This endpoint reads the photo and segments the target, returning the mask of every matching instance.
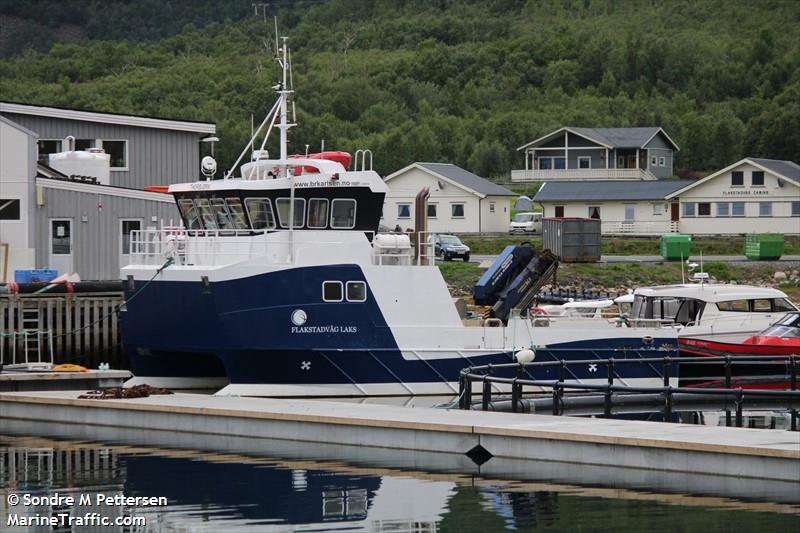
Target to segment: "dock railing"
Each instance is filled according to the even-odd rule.
[[[783,356],[751,357],[712,356],[702,357],[666,357],[631,359],[608,358],[604,359],[564,360],[524,363],[511,363],[470,367],[462,370],[459,377],[459,409],[472,410],[473,383],[481,384],[481,409],[487,411],[492,401],[492,386],[503,385],[511,388],[511,412],[519,412],[525,386],[551,390],[552,399],[552,415],[564,415],[563,402],[565,392],[594,392],[603,394],[603,416],[611,418],[615,396],[638,394],[659,394],[661,399],[664,421],[670,423],[677,395],[682,395],[727,397],[733,400],[737,427],[742,427],[742,413],[744,402],[752,400],[783,400],[795,403],[800,402],[800,391],[798,387],[798,368],[800,364],[800,355]],[[733,367],[751,365],[783,366],[786,370],[784,376],[788,378],[789,390],[762,389],[733,387]],[[683,365],[703,364],[723,367],[724,374],[723,387],[674,387],[669,384],[673,376],[671,370],[676,364]],[[663,381],[662,387],[639,387],[615,384],[615,379],[620,379],[616,374],[617,366],[637,364],[661,365]],[[583,383],[566,379],[569,365],[605,365],[607,369],[607,380],[605,384]],[[559,367],[559,380],[524,379],[521,375],[536,368]],[[498,370],[516,370],[519,376],[512,378],[491,375]],[[791,408],[791,431],[798,431],[798,411]],[[731,412],[726,410],[726,425],[731,426]]]

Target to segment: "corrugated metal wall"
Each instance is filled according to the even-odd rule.
[[[110,280],[119,279],[121,226],[120,219],[127,218],[142,219],[142,229],[159,227],[163,224],[181,224],[175,204],[99,194],[43,188],[44,206],[36,209],[36,263],[38,268],[49,267],[50,237],[50,219],[72,219],[72,246],[73,270],[79,274],[83,280]],[[156,216],[157,222],[151,220]]]
[[[194,181],[200,178],[199,162],[200,158],[199,140],[204,134],[150,128],[116,125],[10,113],[3,113],[7,118],[39,134],[40,139],[62,139],[71,134],[77,139],[110,139],[128,141],[128,171],[111,171],[111,185],[140,189],[145,186]]]

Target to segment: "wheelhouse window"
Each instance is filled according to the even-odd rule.
[[[751,182],[753,186],[764,186],[765,183],[764,178],[764,171],[753,171],[751,175]]]
[[[308,209],[307,228],[318,229],[326,228],[328,224],[329,201],[326,199],[313,198],[309,200]]]
[[[199,198],[194,200],[194,202],[199,214],[202,226],[205,230],[214,230],[219,228],[217,221],[210,203],[207,198]]]
[[[744,299],[736,300],[718,302],[717,306],[720,311],[737,312],[749,312],[749,307],[748,300]]]
[[[225,200],[232,224],[235,229],[247,229],[248,227],[247,218],[241,200],[238,198],[226,198]]]
[[[347,301],[352,302],[362,302],[366,301],[366,286],[365,282],[361,281],[348,281],[346,284],[346,297]]]
[[[274,229],[276,226],[274,214],[272,207],[271,202],[268,198],[247,198],[245,201],[245,206],[252,225],[252,229]]]
[[[290,210],[290,198],[278,198],[276,201],[276,207],[278,212],[278,216],[281,227],[286,228],[290,226],[289,222]],[[305,218],[305,199],[301,199],[295,198],[294,203],[293,228],[299,228],[303,227]]]
[[[405,203],[401,204],[397,204],[397,219],[410,219],[410,212],[411,208],[410,204]]]
[[[463,203],[455,203],[451,205],[451,218],[464,218],[465,214],[465,207]]]
[[[127,140],[100,140],[99,145],[110,157],[110,164],[111,170],[128,170],[127,144]]]
[[[185,198],[179,200],[178,203],[179,209],[183,217],[187,229],[194,230],[202,229],[202,225],[199,217],[199,213],[192,200],[192,199]]]
[[[331,216],[331,227],[335,229],[351,229],[355,227],[356,213],[356,201],[353,199],[335,199],[332,201]]]
[[[731,174],[731,186],[744,186],[744,172],[740,171],[733,171]]]
[[[341,281],[323,281],[322,291],[323,301],[328,302],[341,302],[343,299],[343,285]]]
[[[0,199],[0,220],[9,221],[16,220],[20,220],[20,199]]]

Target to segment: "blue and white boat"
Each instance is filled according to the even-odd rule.
[[[252,160],[240,166],[240,176],[170,186],[184,226],[137,232],[132,237],[131,264],[122,269],[127,301],[121,317],[124,346],[136,378],[131,382],[178,388],[225,386],[218,394],[270,396],[346,396],[456,394],[459,371],[466,366],[511,362],[518,351],[533,349],[537,360],[562,359],[640,358],[677,353],[676,329],[665,327],[630,327],[604,320],[572,318],[547,320],[513,314],[506,320],[462,321],[434,258],[425,233],[410,236],[377,233],[387,184],[361,160],[360,170],[348,170],[339,161],[287,157],[287,102],[291,92],[286,85],[285,44],[278,57],[284,67],[283,83],[277,87],[279,99],[262,124],[280,129],[280,158],[268,159],[257,149]],[[617,365],[618,381],[632,385],[663,384],[660,365]],[[586,382],[605,381],[605,366],[588,364],[570,368],[568,379]],[[543,370],[536,378],[556,378]],[[206,160],[204,167],[212,171],[214,162]]]

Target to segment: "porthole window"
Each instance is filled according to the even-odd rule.
[[[362,302],[366,301],[366,286],[365,282],[361,281],[349,281],[346,285],[346,295],[347,301],[354,302]]]
[[[323,296],[323,301],[328,302],[341,302],[343,299],[343,285],[341,281],[325,281],[322,288]]]

